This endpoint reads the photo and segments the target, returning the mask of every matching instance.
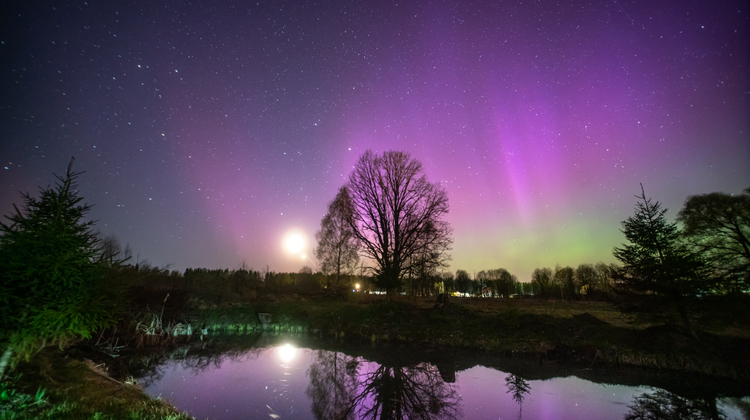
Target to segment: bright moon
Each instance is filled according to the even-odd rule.
[[[306,245],[306,241],[305,237],[301,233],[294,231],[287,233],[284,238],[283,243],[284,249],[290,254],[297,255],[302,253]]]

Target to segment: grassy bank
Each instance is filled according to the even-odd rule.
[[[193,418],[179,412],[167,403],[149,398],[140,389],[126,381],[119,381],[112,378],[91,360],[76,357],[75,352],[69,349],[65,351],[55,347],[48,347],[38,353],[28,362],[22,362],[0,386],[0,420],[40,420],[44,419],[65,420],[187,420]]]

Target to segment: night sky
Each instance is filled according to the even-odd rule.
[[[647,195],[665,204],[672,219],[689,195],[720,191],[735,194],[750,186],[750,8],[746,0],[509,1],[275,1],[169,1],[5,2],[0,13],[0,212],[7,216],[23,191],[34,193],[64,173],[71,156],[76,158],[74,169],[87,172],[80,178],[80,193],[94,208],[90,214],[102,232],[115,235],[143,259],[183,271],[186,267],[236,268],[243,262],[255,270],[298,271],[303,265],[316,266],[310,255],[321,217],[364,150],[404,150],[423,163],[428,179],[445,184],[451,208],[448,219],[455,231],[450,271],[505,268],[526,282],[535,267],[614,261],[611,249],[625,241],[619,222],[631,214],[642,182]],[[302,253],[291,254],[282,248],[282,237],[294,229],[309,239]]]

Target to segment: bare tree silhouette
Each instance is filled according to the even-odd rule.
[[[358,360],[354,357],[338,352],[332,352],[318,349],[314,356],[313,362],[308,371],[310,379],[310,384],[306,392],[312,401],[312,410],[316,419],[325,420],[331,419],[340,420],[353,418],[353,414],[349,408],[351,401],[356,397]]]
[[[652,393],[645,393],[640,396],[634,398],[634,402],[629,406],[630,412],[623,418],[626,420],[677,420],[682,419],[705,420],[718,420],[726,418],[723,414],[717,407],[715,397],[699,399],[688,399],[663,390],[658,390]]]
[[[311,382],[306,394],[313,400],[312,406],[316,419],[328,419],[339,420],[356,418],[361,419],[417,419],[421,420],[442,419],[456,419],[461,417],[460,404],[460,397],[453,386],[444,382],[437,367],[427,363],[423,363],[413,366],[391,366],[384,364],[374,369],[363,373],[363,364],[356,358],[335,352],[319,351],[315,356],[313,363],[308,372]]]

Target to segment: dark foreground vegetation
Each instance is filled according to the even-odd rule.
[[[146,398],[127,381],[128,358],[134,348],[168,347],[191,342],[202,347],[219,345],[225,337],[269,332],[292,332],[377,345],[399,343],[477,350],[497,355],[530,357],[557,363],[630,365],[728,379],[746,387],[750,377],[750,297],[748,293],[750,190],[738,198],[721,195],[691,197],[680,215],[686,231],[665,220],[665,210],[642,194],[634,215],[623,222],[623,232],[630,243],[614,250],[622,266],[587,265],[536,270],[528,288],[503,269],[480,272],[473,281],[463,269],[453,277],[436,272],[443,265],[414,262],[413,270],[376,270],[353,277],[352,264],[336,264],[320,274],[306,268],[297,273],[258,272],[244,267],[234,270],[187,269],[185,273],[156,268],[139,261],[133,264],[112,238],[102,238],[84,218],[90,207],[77,194],[76,177],[71,165],[55,186],[40,190],[40,198],[24,195],[24,205],[0,225],[0,313],[2,320],[0,370],[0,418],[118,419],[184,418],[169,406]],[[329,220],[328,226],[345,226]],[[449,292],[470,296],[458,298]]]

